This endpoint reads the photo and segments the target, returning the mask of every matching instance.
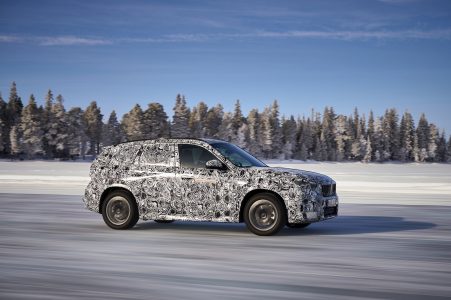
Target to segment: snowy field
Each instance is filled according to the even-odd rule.
[[[374,164],[352,163],[318,163],[312,162],[304,163],[285,161],[268,161],[268,165],[303,169],[322,173],[331,177],[337,181],[338,194],[342,203],[389,204],[430,205],[451,205],[451,164]],[[82,162],[57,162],[31,161],[14,162],[0,161],[0,191],[5,193],[46,194],[83,195],[84,189],[89,179],[88,175],[90,163]]]
[[[332,299],[451,299],[451,263],[451,165],[417,164],[402,164],[318,163],[299,164],[277,161],[278,165],[301,168],[327,174],[336,179],[341,202],[338,217],[300,229],[284,228],[277,236],[261,237],[249,233],[244,224],[177,222],[166,224],[140,221],[133,229],[125,231],[110,230],[104,223],[101,215],[87,211],[84,207],[81,198],[88,176],[89,163],[53,162],[11,162],[1,161],[0,167],[0,299],[156,299],[237,299]]]

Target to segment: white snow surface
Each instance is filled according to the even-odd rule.
[[[442,205],[451,206],[451,164],[424,164],[412,163],[408,164],[390,163],[379,164],[316,162],[288,161],[272,160],[266,163],[271,166],[301,169],[322,173],[332,177],[337,183],[337,190],[341,203],[390,204],[417,205]],[[83,195],[85,187],[89,180],[89,172],[90,162],[25,161],[0,161],[0,193],[42,194]]]

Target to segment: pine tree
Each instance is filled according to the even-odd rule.
[[[296,143],[297,128],[297,124],[294,118],[294,116],[290,116],[290,118],[286,120],[282,117],[282,145],[283,143],[282,154],[284,159],[292,159],[295,151]]]
[[[84,113],[82,109],[78,107],[74,107],[69,110],[67,114],[69,131],[68,132],[68,138],[69,143],[68,145],[70,158],[74,159],[81,156],[85,160],[87,142],[88,138],[86,135],[86,131],[84,117]]]
[[[141,108],[139,104],[136,104],[132,109],[132,110],[124,115],[122,121],[122,128],[125,135],[127,141],[132,141],[141,140],[145,138],[144,131],[144,113]]]
[[[233,135],[234,135],[233,139],[237,137],[238,131],[243,124],[244,122],[244,118],[241,109],[240,101],[238,100],[236,100],[234,111],[232,119],[232,123]]]
[[[262,151],[266,159],[273,158],[273,152],[274,154],[273,148],[274,140],[273,142],[274,132],[273,123],[271,120],[272,114],[271,116],[271,111],[269,108],[265,108],[261,116],[261,123],[260,128],[262,145],[261,146]]]
[[[391,108],[393,109],[386,110],[382,123],[383,137],[383,160],[394,160],[398,159],[399,149],[399,132],[398,119],[398,115],[395,108]]]
[[[411,114],[407,112],[405,112],[401,119],[400,130],[400,147],[398,157],[401,161],[413,161],[415,156],[414,152],[414,148],[415,130],[413,118]]]
[[[336,146],[336,160],[341,161],[346,158],[345,156],[346,144],[349,140],[353,138],[352,136],[353,134],[348,122],[346,116],[340,114],[336,119],[333,133]],[[356,158],[360,156],[360,146],[359,144],[358,155],[359,156],[355,156]],[[358,123],[358,118],[357,121]]]
[[[222,121],[220,127],[219,125],[219,130],[217,134],[219,139],[221,139],[230,143],[233,137],[232,117],[232,114],[229,112],[225,112],[227,113],[224,113]]]
[[[297,143],[296,150],[297,148],[296,154],[297,152],[296,158],[303,160],[313,158],[314,146],[314,140],[315,136],[314,131],[312,127],[312,121],[308,117],[306,121],[303,117],[303,119],[298,121],[299,125],[298,126]]]
[[[30,97],[29,102],[22,111],[22,115],[20,125],[20,129],[22,133],[22,143],[24,152],[29,160],[33,158],[38,154],[41,154],[43,150],[42,147],[43,130],[42,129],[41,118],[33,93]]]
[[[270,112],[270,118],[269,120],[271,125],[272,137],[271,136],[272,143],[271,158],[278,158],[281,156],[282,152],[282,138],[280,122],[279,117],[279,105],[277,100],[274,100],[273,104],[271,105]]]
[[[450,135],[448,140],[447,147],[447,162],[451,162],[451,135]]]
[[[258,157],[262,156],[261,146],[260,123],[260,117],[259,113],[257,109],[252,109],[249,113],[247,117],[247,121],[249,130],[249,144],[248,146],[249,152]]]
[[[6,138],[7,134],[6,132],[7,112],[7,105],[5,101],[3,99],[0,92],[0,157],[6,148],[6,144],[9,139]]]
[[[370,137],[368,135],[367,139],[366,144],[365,156],[364,154],[363,162],[368,163],[372,161],[372,149]]]
[[[89,154],[96,155],[94,154],[99,154],[100,150],[100,144],[102,136],[102,132],[103,126],[101,110],[98,107],[96,101],[92,101],[85,111],[83,117],[85,125],[85,132],[89,142]]]
[[[435,124],[430,123],[429,126],[429,137],[427,153],[428,157],[428,161],[436,161],[437,150],[438,130]]]
[[[429,141],[429,124],[424,113],[420,116],[416,133],[418,141],[419,155],[419,161],[422,162],[426,161],[428,158],[428,152],[427,152]]]
[[[186,106],[186,102],[185,97],[178,94],[176,98],[176,103],[174,107],[174,113],[172,121],[171,132],[171,136],[175,138],[185,138],[189,137],[190,133],[189,123],[190,113],[190,109]]]
[[[16,157],[21,154],[23,150],[22,147],[22,142],[21,131],[19,125],[13,125],[10,132],[10,137],[11,153],[13,157]]]
[[[46,96],[45,101],[45,106],[43,112],[42,118],[43,128],[44,135],[42,140],[44,153],[47,158],[53,158],[56,153],[57,126],[56,122],[56,118],[53,111],[54,102],[53,95],[52,91],[49,89]]]
[[[5,144],[5,149],[7,153],[12,153],[12,148],[10,136],[11,136],[11,130],[13,126],[18,126],[20,121],[21,113],[23,106],[21,99],[18,95],[17,90],[16,83],[12,81],[9,98],[6,108],[5,128],[5,135],[8,136],[7,142]]]
[[[248,148],[249,142],[249,129],[247,124],[245,123],[243,123],[237,132],[235,144],[240,147],[244,149],[249,150]]]
[[[190,136],[198,138],[202,138],[205,137],[206,131],[206,129],[204,123],[206,121],[208,110],[208,106],[202,101],[197,104],[197,106],[193,108],[190,114],[189,124],[190,130]]]
[[[123,135],[120,123],[119,124],[115,110],[113,110],[110,114],[109,118],[108,119],[107,124],[105,124],[103,132],[102,131],[103,137],[103,145],[106,146],[114,145],[120,143],[123,139]]]
[[[69,143],[68,136],[68,130],[69,132],[67,117],[63,102],[63,98],[61,94],[56,97],[56,102],[52,108],[52,114],[54,117],[54,124],[56,135],[54,140],[54,144],[57,157],[68,158],[69,154],[68,143]]]
[[[446,146],[447,146],[445,135],[445,134],[442,130],[442,132],[437,140],[437,146],[436,157],[435,161],[440,162],[446,162],[447,158],[446,152],[447,150]]]
[[[326,107],[324,111],[322,124],[321,127],[321,133],[320,140],[322,144],[322,160],[326,160],[335,161],[336,159],[336,144],[334,136],[334,132],[335,130],[334,125],[334,121],[336,117],[333,108]]]
[[[170,128],[167,115],[165,111],[163,106],[159,103],[149,103],[148,108],[144,111],[142,123],[143,123],[143,137],[147,139],[165,138],[169,138],[170,134]]]
[[[221,104],[217,104],[217,105],[209,109],[207,113],[205,122],[204,123],[205,133],[205,137],[212,138],[218,138],[219,129],[223,120],[223,114],[224,116],[223,107]]]

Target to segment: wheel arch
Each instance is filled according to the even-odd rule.
[[[99,213],[101,213],[103,204],[108,194],[114,191],[123,191],[130,194],[133,198],[136,204],[137,207],[138,205],[137,201],[136,203],[136,198],[134,195],[127,186],[123,185],[112,185],[114,186],[110,186],[104,190],[100,198],[99,203]]]
[[[287,207],[286,206],[285,202],[281,196],[281,195],[274,191],[265,189],[256,189],[251,191],[250,191],[246,194],[241,202],[240,206],[239,217],[239,221],[240,223],[244,221],[244,216],[243,218],[244,210],[244,209],[248,201],[255,195],[262,193],[268,193],[274,195],[282,205],[284,209],[286,214],[288,215]]]

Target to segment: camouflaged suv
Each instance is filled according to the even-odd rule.
[[[125,229],[133,227],[139,219],[168,223],[177,220],[225,222],[245,222],[249,230],[258,235],[272,235],[285,226],[297,228],[307,227],[310,223],[336,217],[338,210],[338,198],[336,194],[336,183],[327,176],[312,172],[294,169],[270,167],[237,146],[220,140],[204,139],[159,139],[124,143],[105,148],[93,163],[90,170],[91,179],[86,189],[83,201],[88,209],[102,214],[105,222],[109,227],[116,229]]]

